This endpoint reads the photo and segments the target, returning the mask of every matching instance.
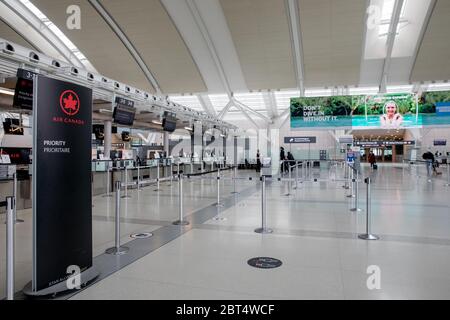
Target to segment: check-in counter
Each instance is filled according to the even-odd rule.
[[[18,210],[27,209],[32,207],[32,177],[27,174],[23,173],[18,175],[17,184],[17,193],[16,204]],[[5,201],[6,197],[13,196],[13,180],[11,176],[9,179],[0,179],[0,201]],[[6,210],[3,206],[0,210],[0,213],[5,213]]]

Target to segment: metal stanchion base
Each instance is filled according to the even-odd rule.
[[[351,208],[350,211],[353,212],[360,212],[363,211],[359,208]]]
[[[291,196],[291,194],[289,193],[285,194],[283,195],[285,196]]]
[[[222,207],[225,206],[221,203],[216,203],[215,206],[218,207]]]
[[[171,224],[176,225],[181,225],[183,226],[191,224],[187,221],[183,220],[184,221],[178,220],[174,222]]]
[[[217,217],[213,217],[212,220],[217,221],[226,221],[227,219],[227,218],[219,216],[215,216]]]
[[[273,233],[273,230],[269,228],[258,228],[254,230],[254,232],[264,234],[268,234]]]
[[[239,192],[235,191],[231,192],[229,193],[231,194],[239,194]]]
[[[125,195],[121,196],[121,198],[131,198],[131,196],[129,195]]]
[[[376,240],[380,239],[379,236],[371,234],[359,234],[358,237],[359,239],[368,240]]]
[[[124,246],[122,246],[118,248],[117,247],[113,247],[109,248],[106,250],[105,251],[106,254],[121,255],[126,254],[129,250],[129,248]]]
[[[353,198],[356,196],[354,195],[350,194],[345,196],[348,198]]]

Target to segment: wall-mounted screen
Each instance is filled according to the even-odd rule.
[[[20,120],[18,119],[8,118],[7,117],[3,123],[4,134],[18,135],[22,135],[24,134],[24,130],[22,126],[20,126]]]

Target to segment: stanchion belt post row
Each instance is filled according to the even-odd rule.
[[[365,178],[366,187],[366,231],[364,234],[360,234],[359,233],[358,238],[365,240],[378,240],[379,236],[376,235],[371,233],[371,218],[372,220],[371,213],[371,181],[370,177]]]
[[[128,198],[129,197],[128,194],[128,167],[129,166],[125,165],[125,171],[124,169],[125,179],[125,184],[124,188],[125,194],[121,197],[125,198]]]
[[[263,233],[261,234],[268,233],[272,233],[273,231],[272,229],[268,228],[267,229],[266,212],[266,178],[263,174],[260,178],[261,182],[261,228],[258,228],[254,230],[257,233]]]
[[[14,273],[15,261],[15,218],[15,197],[6,197],[7,211],[7,222],[6,220],[7,229],[6,236],[7,234],[6,245],[6,270],[7,274],[6,278],[7,300],[14,300],[14,291],[15,293],[14,285],[15,277]]]
[[[115,246],[110,248],[105,251],[106,254],[121,255],[126,253],[130,250],[129,249],[128,247],[122,246],[120,244],[120,201],[121,181],[116,181],[115,186],[116,197],[115,210]]]

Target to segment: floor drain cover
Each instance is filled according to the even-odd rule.
[[[144,233],[139,233],[131,234],[130,237],[133,238],[142,239],[151,237],[153,234],[149,232],[142,232]]]
[[[283,263],[279,260],[274,258],[268,257],[256,257],[251,259],[247,262],[250,266],[258,268],[267,269],[280,267]]]

